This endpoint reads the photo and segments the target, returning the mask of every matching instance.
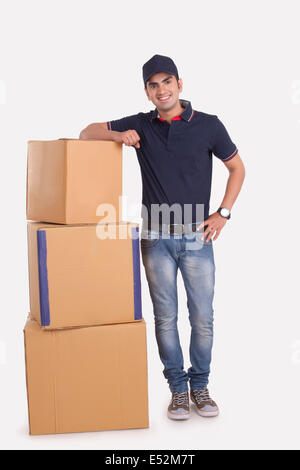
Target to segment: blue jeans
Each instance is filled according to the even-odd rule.
[[[213,304],[215,277],[215,268],[212,239],[208,242],[200,240],[204,232],[195,232],[185,235],[167,235],[151,230],[143,229],[140,243],[143,263],[154,310],[155,332],[160,358],[164,366],[163,373],[168,382],[171,392],[177,391],[182,392],[188,390],[188,380],[192,389],[202,389],[206,388],[210,371],[211,355],[213,340]],[[182,275],[187,295],[187,304],[191,329],[190,346],[189,350],[191,367],[185,372],[182,350],[180,344],[177,325],[178,313],[177,280],[178,266]],[[149,239],[144,238],[145,232]]]

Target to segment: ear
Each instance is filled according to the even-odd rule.
[[[147,97],[148,99],[149,101],[150,99],[149,94],[147,88],[145,87],[144,89]]]
[[[183,89],[183,82],[181,78],[179,78],[178,81],[178,86],[180,93]]]

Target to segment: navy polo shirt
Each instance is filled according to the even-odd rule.
[[[196,204],[204,204],[204,220],[208,218],[212,175],[212,154],[224,162],[232,159],[239,151],[232,141],[226,129],[217,116],[193,110],[190,101],[179,99],[184,111],[170,123],[160,119],[157,108],[147,113],[142,112],[116,120],[109,121],[107,125],[109,130],[122,132],[132,129],[136,130],[140,138],[140,149],[135,148],[141,171],[142,181],[142,203],[147,209],[149,222],[151,218],[151,204],[160,205],[164,203],[171,207],[175,202],[182,207],[182,217],[180,221],[174,219],[173,213],[170,211],[170,223],[176,223],[201,222],[196,216]],[[191,204],[191,221],[189,217],[184,219],[184,204]],[[160,213],[158,222],[162,223],[162,218]],[[143,218],[143,208],[141,214]]]

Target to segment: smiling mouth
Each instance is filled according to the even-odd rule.
[[[168,96],[159,98],[157,99],[161,102],[165,102],[169,100],[171,96],[172,95],[168,95]]]

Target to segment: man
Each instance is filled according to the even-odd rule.
[[[156,55],[143,65],[143,77],[146,95],[157,108],[153,111],[129,116],[116,120],[88,125],[80,134],[81,139],[109,140],[135,147],[141,170],[143,188],[141,253],[154,310],[155,330],[159,353],[164,367],[163,373],[168,382],[172,395],[167,414],[170,419],[187,419],[190,415],[188,386],[190,382],[190,397],[199,415],[206,417],[219,415],[218,405],[211,398],[207,389],[213,340],[213,305],[215,270],[213,244],[230,217],[230,212],[243,184],[245,169],[236,147],[218,117],[194,110],[190,101],[178,99],[184,85],[173,60],[166,56]],[[185,372],[177,325],[177,277],[178,267],[181,271],[187,293],[189,316],[191,327],[190,354],[191,367]],[[209,205],[211,186],[213,154],[222,161],[229,171],[229,176],[224,197],[217,211],[209,215]],[[163,206],[177,209],[168,213],[168,218],[157,209]]]

